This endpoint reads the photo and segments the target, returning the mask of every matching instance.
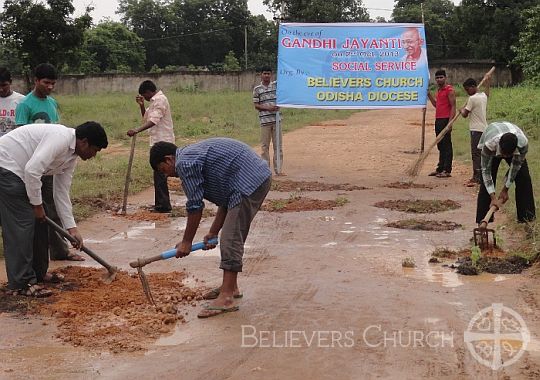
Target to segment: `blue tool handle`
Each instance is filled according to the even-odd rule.
[[[142,267],[146,265],[155,261],[164,260],[169,259],[176,256],[176,252],[178,251],[174,248],[152,257],[142,258],[139,259],[130,263],[130,266],[134,268]],[[201,249],[205,246],[204,242],[200,242],[193,244],[191,248],[191,252],[196,251]],[[213,244],[218,245],[218,238],[213,238],[208,241],[209,244]]]

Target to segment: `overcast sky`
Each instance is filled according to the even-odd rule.
[[[83,13],[87,5],[91,5],[95,8],[92,14],[95,23],[105,17],[109,17],[114,20],[119,20],[119,16],[115,14],[118,6],[118,0],[73,0],[73,3],[76,9],[76,15]],[[367,8],[372,18],[379,16],[385,17],[386,19],[390,18],[394,3],[394,0],[363,0],[363,4]],[[248,0],[248,8],[253,15],[263,14],[270,19],[273,15],[267,11],[267,9],[262,0]],[[460,3],[460,0],[452,0],[456,4]],[[3,7],[4,0],[0,0],[0,5]]]

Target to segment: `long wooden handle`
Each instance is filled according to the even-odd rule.
[[[486,214],[484,218],[481,222],[482,223],[486,223],[486,225],[488,224],[494,212],[498,210],[497,206],[491,206],[487,213]]]
[[[130,155],[127,170],[124,191],[123,204],[121,212],[124,214],[126,213],[128,195],[130,182],[131,180],[131,171],[133,163],[135,149],[136,143],[136,134],[132,136]]]

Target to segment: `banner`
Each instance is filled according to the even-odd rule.
[[[363,23],[321,23],[317,24],[299,23],[281,23],[279,29],[278,63],[277,80],[277,105],[282,107],[305,108],[351,109],[400,108],[422,108],[426,106],[429,75],[424,28],[423,24]]]

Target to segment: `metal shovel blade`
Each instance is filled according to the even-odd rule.
[[[482,250],[490,250],[497,247],[495,232],[493,229],[483,228],[475,228],[473,231],[473,237],[475,245],[479,247]],[[493,243],[490,243],[489,235],[491,234]]]

